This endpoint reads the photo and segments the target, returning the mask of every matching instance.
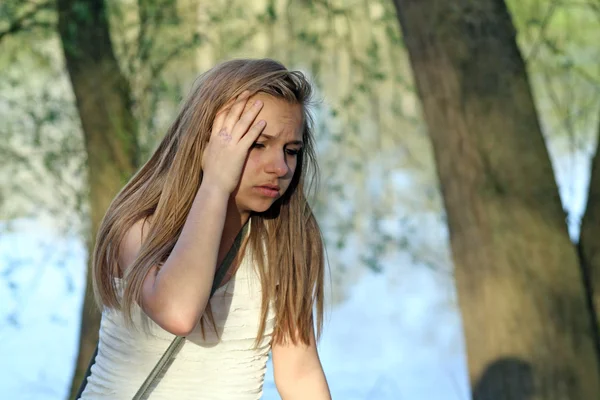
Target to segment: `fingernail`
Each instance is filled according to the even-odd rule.
[[[262,101],[258,100],[255,102],[256,107],[257,106],[261,106],[262,105]]]
[[[262,120],[261,120],[258,122],[258,126],[264,126],[266,123],[266,121]]]

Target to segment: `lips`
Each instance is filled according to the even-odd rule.
[[[280,187],[277,185],[266,184],[264,185],[257,186],[259,187],[266,188],[278,191],[280,190]]]
[[[264,185],[256,186],[255,189],[257,192],[264,196],[272,198],[276,198],[279,197],[279,193],[280,187],[277,185],[266,184]]]

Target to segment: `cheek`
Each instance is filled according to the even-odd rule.
[[[295,157],[290,157],[292,158],[288,161],[288,165],[292,176],[295,174],[297,167],[298,163],[298,159],[297,156]]]
[[[260,165],[260,161],[256,154],[251,152],[248,157],[244,166],[240,180],[242,182],[246,181],[256,175],[259,169]]]
[[[297,166],[297,160],[295,159],[289,159],[287,163],[288,165],[289,171],[289,175],[282,181],[282,185],[284,185],[286,191],[288,190],[287,189],[291,183],[296,172]]]

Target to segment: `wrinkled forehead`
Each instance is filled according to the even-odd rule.
[[[304,111],[302,105],[297,103],[291,103],[284,99],[277,98],[268,94],[260,93],[251,96],[245,107],[247,109],[253,105],[256,100],[263,100],[263,107],[256,118],[256,121],[263,119],[268,123],[264,132],[273,135],[277,135],[282,134],[291,139],[292,137],[297,140],[302,139],[304,123]]]

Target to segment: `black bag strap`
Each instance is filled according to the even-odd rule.
[[[166,350],[148,376],[137,391],[132,400],[138,400],[145,399],[150,389],[157,378],[163,375],[174,360],[177,354],[185,342],[185,337],[180,336],[176,336]],[[230,267],[238,253],[247,230],[248,222],[242,228],[236,237],[232,246],[227,253],[224,259],[215,274],[209,298],[210,299],[219,288]],[[98,351],[98,344],[87,368],[83,381],[75,398],[79,400],[87,384],[88,377],[91,375],[91,368],[95,361]]]

